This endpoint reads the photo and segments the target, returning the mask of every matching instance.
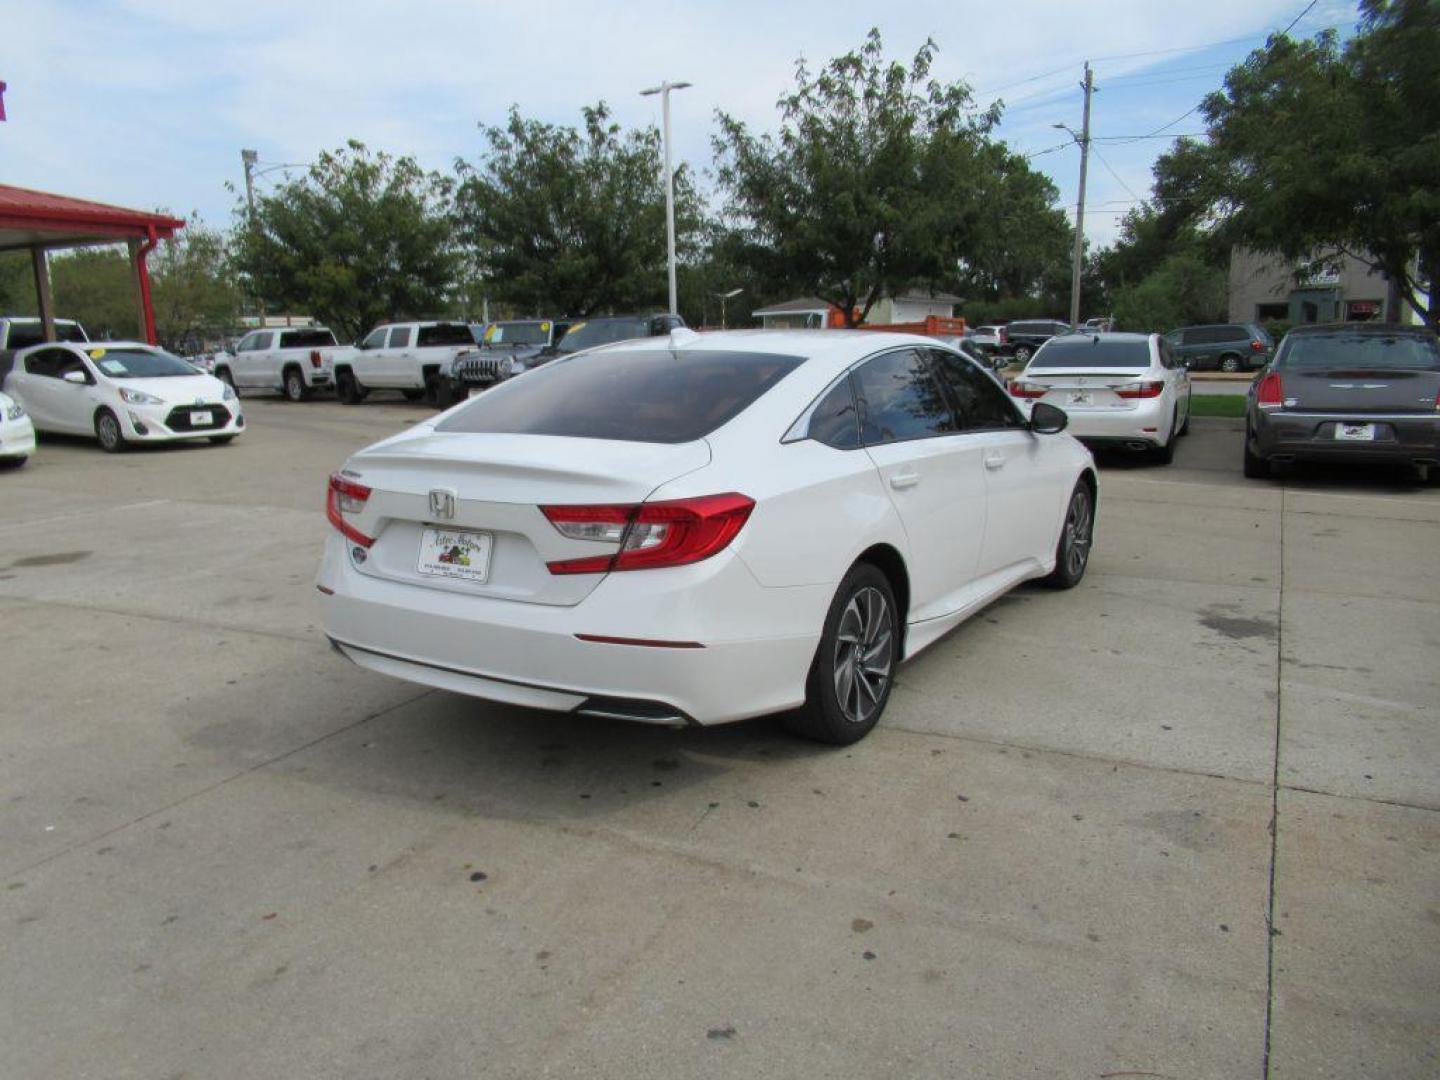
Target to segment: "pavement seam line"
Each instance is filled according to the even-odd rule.
[[[1266,1000],[1262,1080],[1270,1080],[1271,1070],[1275,990],[1275,942],[1276,876],[1278,845],[1282,698],[1284,681],[1285,524],[1288,488],[1282,485],[1280,515],[1278,585],[1276,625],[1276,663],[1273,754],[1272,761],[1269,876],[1265,919],[1266,935]]]
[[[71,611],[90,612],[199,627],[213,630],[258,636],[300,643],[320,643],[315,636],[291,634],[278,631],[253,628],[172,614],[158,614],[132,609],[117,608],[39,597],[0,593],[0,602],[10,602],[40,606],[51,606]]]
[[[60,850],[28,864],[3,873],[4,877],[10,878],[29,873],[89,845],[113,836],[147,820],[209,794],[235,781],[306,751],[330,739],[413,704],[437,691],[428,689],[420,693],[379,711],[350,722],[289,750],[241,770],[145,813],[95,835],[75,842]]]

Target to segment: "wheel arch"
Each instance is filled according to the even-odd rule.
[[[897,549],[888,543],[881,542],[873,545],[862,552],[852,565],[867,563],[874,566],[884,574],[889,582],[895,597],[900,616],[900,655],[903,656],[910,603],[910,585],[908,573],[903,556]]]

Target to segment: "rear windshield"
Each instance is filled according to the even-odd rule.
[[[1440,370],[1440,355],[1435,338],[1414,334],[1389,335],[1338,331],[1334,333],[1313,333],[1290,335],[1283,343],[1275,365],[1283,369],[1340,370]]]
[[[13,349],[20,349],[44,342],[43,325],[40,320],[18,320],[10,323],[7,347]],[[72,322],[62,322],[56,321],[54,327],[56,340],[63,342],[87,342],[88,339],[79,324]]]
[[[550,322],[501,322],[492,324],[485,329],[484,339],[486,343],[496,345],[505,344],[548,345],[551,326]]]
[[[443,323],[430,326],[420,326],[418,346],[442,346],[475,345],[475,337],[467,323]]]
[[[572,325],[556,348],[561,353],[574,352],[610,343],[650,336],[650,318],[622,318],[587,322],[579,322]]]
[[[675,352],[658,350],[608,351],[553,362],[491,389],[436,425],[440,432],[535,434],[652,443],[682,443],[701,438],[737,416],[804,361],[804,356],[708,351]]]
[[[1118,340],[1088,335],[1066,335],[1049,341],[1036,353],[1029,368],[1148,368],[1152,362],[1148,339]]]
[[[280,348],[312,348],[333,346],[337,343],[332,333],[327,329],[301,329],[282,331]]]
[[[98,347],[87,350],[87,354],[98,369],[110,378],[148,378],[190,376],[199,374],[198,369],[181,359],[165,352],[136,349],[117,349]]]

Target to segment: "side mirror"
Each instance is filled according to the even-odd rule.
[[[68,383],[79,385],[86,385],[88,381],[84,373],[79,371],[72,370],[65,373],[61,378]]]
[[[1030,424],[1030,430],[1037,434],[1055,434],[1063,431],[1068,425],[1068,416],[1062,409],[1044,402],[1037,402],[1032,406]]]

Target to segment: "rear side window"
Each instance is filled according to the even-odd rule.
[[[951,433],[957,428],[953,414],[921,351],[907,349],[884,354],[864,363],[854,374],[855,390],[860,410],[862,440],[867,446]]]
[[[314,348],[334,346],[336,342],[332,333],[327,329],[298,329],[282,331],[281,336],[281,348]]]
[[[1440,353],[1435,338],[1416,334],[1369,334],[1339,331],[1332,333],[1297,334],[1286,337],[1275,364],[1285,370],[1303,369],[1344,371],[1363,370],[1440,370]]]
[[[549,363],[491,389],[439,423],[435,430],[443,432],[531,434],[653,443],[683,443],[704,437],[741,413],[805,360],[800,356],[696,350],[679,353],[656,350],[608,351]]]
[[[1151,363],[1150,345],[1147,338],[1118,340],[1084,334],[1052,338],[1035,356],[1029,367],[1038,369],[1061,368],[1148,368]]]
[[[837,449],[848,450],[859,446],[859,428],[856,407],[850,379],[846,377],[842,379],[821,399],[812,412],[807,433],[808,437]]]
[[[442,346],[475,345],[475,339],[468,325],[463,323],[444,323],[419,328],[419,346]]]

